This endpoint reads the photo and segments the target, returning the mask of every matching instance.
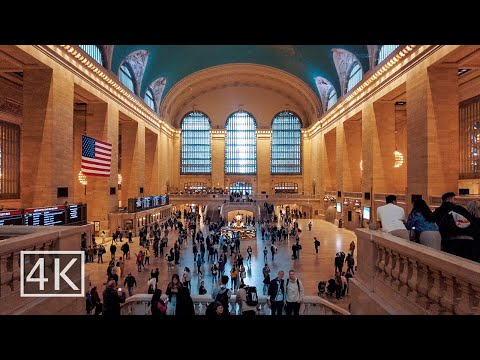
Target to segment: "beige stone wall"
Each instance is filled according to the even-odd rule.
[[[22,187],[21,201],[2,201],[2,205],[43,206],[64,202],[88,201],[89,205],[89,220],[100,220],[102,229],[108,225],[108,212],[116,210],[119,198],[125,207],[127,197],[139,196],[139,188],[143,186],[145,195],[161,194],[169,190],[181,190],[185,182],[204,181],[209,186],[226,186],[237,181],[251,181],[255,192],[272,194],[276,182],[297,182],[301,193],[322,195],[326,191],[353,191],[406,194],[408,200],[411,194],[422,194],[425,198],[458,188],[458,102],[480,94],[480,77],[473,71],[458,78],[457,68],[473,68],[478,46],[417,46],[411,54],[427,51],[412,64],[402,57],[405,71],[394,71],[381,77],[383,84],[371,91],[355,96],[334,119],[303,137],[302,176],[270,175],[270,134],[260,133],[257,142],[257,176],[224,176],[225,135],[214,130],[224,130],[226,117],[241,108],[255,116],[259,130],[270,129],[272,119],[279,112],[287,108],[301,115],[304,125],[309,126],[320,115],[299,98],[274,86],[272,78],[248,77],[252,82],[229,83],[226,78],[208,79],[208,87],[190,97],[182,93],[175,103],[175,112],[165,111],[166,121],[178,126],[182,115],[194,109],[205,112],[212,122],[212,174],[207,176],[180,175],[180,137],[172,128],[160,122],[156,125],[135,108],[117,97],[93,75],[63,54],[58,48],[20,45],[11,49],[23,51],[21,59],[25,64],[23,87],[9,86],[5,79],[0,80],[0,95],[22,100],[23,110],[21,174]],[[89,178],[86,189],[78,183],[80,140],[83,129],[82,119],[77,119],[73,111],[73,102],[88,102],[87,134],[112,143],[114,150],[118,147],[119,122],[125,125],[123,182],[121,194],[110,195],[110,187],[117,187],[117,153],[113,152],[111,177],[107,178]],[[395,146],[404,154],[404,165],[398,169],[393,167]],[[56,189],[60,186],[69,186],[69,198],[56,199]],[[405,109],[394,107],[398,97],[407,101]],[[359,168],[359,161],[363,159],[363,173]]]

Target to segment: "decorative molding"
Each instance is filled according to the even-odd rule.
[[[141,86],[145,69],[148,59],[149,52],[146,50],[138,50],[131,53],[125,58],[123,62],[127,62],[131,67],[134,73],[135,79],[135,93],[140,96]]]
[[[23,109],[22,104],[2,96],[0,96],[0,113],[5,113],[11,115],[15,117],[20,118],[22,117]]]
[[[165,77],[161,77],[151,82],[150,87],[152,90],[154,96],[155,104],[155,111],[158,112],[160,107],[160,105],[162,98],[163,92],[165,88],[166,83],[166,79]]]
[[[79,52],[75,45],[34,45],[33,47],[61,65],[91,86],[109,97],[120,105],[131,111],[156,129],[161,130],[161,125],[168,133],[173,134],[174,128],[160,117],[138,97],[133,94],[119,81],[117,76],[99,65],[88,57],[83,56],[83,53]],[[23,46],[18,46],[22,49]]]
[[[336,48],[332,48],[334,63],[338,74],[340,85],[341,95],[346,94],[347,87],[346,89],[350,68],[351,69],[353,63],[358,62],[361,67],[361,64],[353,53],[344,49]]]

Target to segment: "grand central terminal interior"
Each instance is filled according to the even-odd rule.
[[[480,46],[472,45],[0,45],[0,315],[203,315],[215,317],[225,315],[459,315],[480,314]]]

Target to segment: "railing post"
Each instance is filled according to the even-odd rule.
[[[399,278],[400,284],[399,291],[403,296],[407,296],[409,291],[408,284],[409,266],[408,261],[408,257],[404,255],[399,255],[398,259],[396,260],[400,262],[400,274]]]
[[[432,302],[428,308],[428,310],[435,314],[441,313],[440,299],[442,295],[441,286],[441,276],[439,270],[433,268],[429,268],[431,273],[433,282],[431,287],[428,293],[428,297]]]
[[[443,295],[440,299],[440,303],[449,313],[453,314],[454,310],[454,300],[455,302],[454,293],[454,279],[451,275],[447,273],[441,272],[441,275],[443,275],[444,283],[444,287],[445,289]]]
[[[409,265],[410,268],[411,266],[411,276],[408,280],[408,282],[409,292],[407,296],[411,301],[416,302],[419,295],[417,292],[417,288],[419,273],[418,264],[417,260],[413,259],[408,259]]]
[[[470,296],[475,294],[475,292],[472,285],[472,290],[470,290],[470,284],[466,281],[459,279],[454,279],[458,287],[458,293],[457,302],[454,307],[454,313],[459,315],[472,314],[474,313],[474,309],[470,305]]]

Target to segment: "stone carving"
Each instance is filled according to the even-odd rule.
[[[340,82],[342,95],[346,93],[349,72],[354,62],[360,63],[355,55],[349,51],[344,49],[334,48],[332,50],[333,54],[333,58]]]
[[[0,97],[0,112],[7,113],[13,115],[17,117],[21,117],[22,115],[22,105],[9,99],[4,97]]]
[[[126,57],[124,61],[128,63],[131,67],[134,73],[135,80],[136,86],[135,92],[138,96],[141,88],[142,81],[144,72],[148,58],[149,52],[146,50],[139,50],[134,52],[133,52]]]
[[[367,45],[368,52],[369,58],[369,65],[370,69],[372,69],[377,65],[377,61],[379,49],[379,45]]]
[[[328,97],[333,86],[328,80],[320,76],[319,76],[315,78],[316,85],[319,93],[321,104],[323,108],[323,109],[327,109],[328,99]]]
[[[166,84],[166,80],[164,77],[160,77],[152,82],[150,85],[150,87],[153,93],[156,107],[155,111],[158,112],[162,98],[163,92]]]

